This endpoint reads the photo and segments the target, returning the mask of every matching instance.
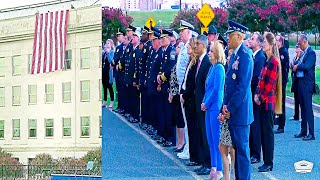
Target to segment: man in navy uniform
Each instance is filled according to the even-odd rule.
[[[217,29],[214,25],[210,25],[208,28],[208,34],[207,32],[208,36],[207,34],[208,41],[208,45],[207,50],[208,53],[210,50],[210,48],[213,42],[214,43],[217,39],[218,41],[218,37],[219,35]]]
[[[174,131],[170,118],[169,119],[170,113],[170,109],[171,107],[168,100],[169,95],[168,90],[170,86],[169,81],[170,75],[172,69],[176,63],[176,57],[175,59],[176,53],[175,49],[170,43],[170,39],[173,35],[173,33],[167,30],[162,30],[161,38],[162,46],[162,54],[156,59],[156,63],[159,68],[159,72],[157,76],[157,80],[158,84],[157,90],[161,92],[160,95],[160,99],[158,111],[159,123],[159,134],[162,138],[158,139],[158,143],[160,143],[165,147],[172,146],[173,137]]]
[[[140,96],[139,89],[138,81],[139,79],[139,62],[142,58],[142,55],[139,46],[141,34],[140,32],[136,30],[133,34],[132,44],[132,48],[131,53],[129,50],[129,54],[126,58],[125,61],[125,81],[127,88],[126,95],[127,93],[128,99],[129,109],[130,115],[133,117],[129,118],[129,122],[135,123],[139,122],[140,103],[139,94]]]
[[[314,127],[314,118],[312,102],[312,95],[316,92],[315,79],[316,54],[308,42],[307,36],[303,33],[299,38],[300,48],[304,51],[300,58],[301,63],[293,66],[293,71],[297,73],[298,83],[298,87],[299,97],[301,105],[301,115],[302,119],[301,124],[301,130],[299,134],[294,135],[295,138],[301,138],[305,141],[315,140]],[[309,134],[307,134],[309,130]]]
[[[122,84],[123,78],[122,74],[119,72],[119,68],[117,66],[120,60],[123,55],[124,49],[124,40],[125,32],[124,32],[121,30],[119,30],[117,34],[117,43],[118,45],[116,47],[114,56],[114,60],[112,64],[116,69],[115,76],[116,81],[116,85],[118,100],[118,107],[113,111],[120,113],[124,112],[123,111],[123,90]]]
[[[253,76],[251,81],[251,85],[252,97],[253,98],[257,88],[259,80],[259,77],[263,67],[266,61],[266,56],[261,48],[263,44],[263,38],[261,34],[257,32],[255,32],[251,37],[250,41],[249,42],[250,49],[252,49],[253,53],[254,68],[253,69]],[[261,125],[260,123],[263,117],[260,117],[260,113],[259,106],[255,103],[253,103],[253,110],[254,120],[250,126],[250,131],[249,142],[250,150],[251,164],[258,163],[260,162],[261,156]]]
[[[282,114],[278,116],[278,126],[277,130],[274,131],[275,134],[284,133],[285,122],[286,120],[285,102],[286,98],[286,86],[288,81],[289,65],[289,54],[288,50],[284,45],[284,39],[281,35],[277,35],[276,38],[276,43],[279,49],[279,52],[281,64],[282,82]]]
[[[253,109],[250,82],[252,78],[253,70],[253,62],[252,57],[249,57],[248,50],[243,43],[244,35],[249,28],[228,19],[229,27],[227,31],[229,35],[229,48],[234,49],[233,53],[230,59],[230,64],[226,73],[225,92],[224,101],[221,115],[219,115],[219,120],[224,121],[228,119],[230,134],[232,139],[233,147],[235,150],[235,173],[236,179],[246,180],[250,180],[250,163],[249,140],[250,125],[253,120]]]
[[[146,76],[147,78],[146,70],[147,60],[151,53],[152,47],[152,43],[150,39],[151,38],[153,33],[148,27],[144,26],[143,32],[142,39],[144,42],[142,50],[142,59],[139,63],[139,83],[141,94],[141,122],[139,125],[143,130],[147,129],[150,124],[149,122],[150,118],[149,115],[150,111],[148,107],[148,100],[146,82]]]
[[[147,59],[146,66],[146,83],[148,96],[147,99],[148,100],[147,104],[149,112],[150,124],[149,128],[148,126],[147,133],[154,136],[151,137],[156,140],[159,140],[160,136],[157,135],[158,125],[158,116],[157,116],[160,94],[161,93],[157,91],[158,82],[157,84],[157,76],[159,71],[158,66],[155,65],[155,60],[162,55],[162,50],[161,46],[160,39],[161,34],[157,31],[153,30],[155,34],[151,37],[152,43],[152,49],[149,58]]]

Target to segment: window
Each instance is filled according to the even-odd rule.
[[[99,46],[99,66],[101,69],[102,65],[102,48],[103,47]]]
[[[4,57],[0,57],[0,77],[4,77],[5,75],[5,70],[6,69],[5,62],[5,58]]]
[[[5,131],[4,126],[4,120],[0,120],[0,139],[4,139],[4,129]]]
[[[5,88],[4,87],[0,87],[0,107],[4,107],[5,105]]]
[[[90,53],[89,48],[84,48],[80,49],[81,66],[80,64],[81,68],[82,69],[89,69],[90,67],[89,53],[89,51]]]
[[[100,134],[99,132],[99,137],[102,137],[102,118],[103,117],[99,116],[99,122],[100,132],[99,130]]]
[[[37,85],[29,85],[28,88],[29,104],[29,105],[33,104],[37,104]]]
[[[63,94],[62,92],[63,98],[63,102],[66,103],[71,102],[71,82],[65,82],[62,84],[62,88]]]
[[[12,87],[13,101],[13,106],[20,106],[21,100],[21,86],[14,86]]]
[[[22,71],[22,63],[21,56],[13,56],[12,61],[12,70],[13,70],[12,74],[15,75],[21,75]]]
[[[13,138],[20,138],[20,119],[13,119]]]
[[[37,135],[37,123],[36,119],[29,119],[29,125],[28,123],[29,129],[29,137],[31,138],[35,138]]]
[[[89,137],[90,133],[90,117],[81,117],[81,137]]]
[[[31,74],[32,68],[32,58],[33,58],[32,54],[29,54],[28,57],[28,74]]]
[[[90,99],[90,81],[88,80],[84,80],[86,81],[82,81],[80,82],[81,94],[81,101],[84,102],[88,102]]]
[[[28,158],[28,165],[31,165],[32,161],[36,158]]]
[[[102,81],[103,80],[99,79],[99,99],[101,102],[102,98]]]
[[[46,84],[45,87],[45,103],[53,103],[54,101],[54,84]]]
[[[45,127],[46,131],[45,136],[48,137],[53,137],[53,133],[54,129],[53,124],[53,119],[45,119]]]
[[[64,137],[68,137],[71,136],[71,118],[63,118],[63,135]]]
[[[64,70],[71,70],[72,56],[72,50],[67,50],[66,52],[65,61]]]

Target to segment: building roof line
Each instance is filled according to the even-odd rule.
[[[77,1],[75,0],[55,0],[51,1],[42,3],[39,3],[27,5],[14,7],[8,8],[0,9],[0,13],[15,11],[20,10],[30,9],[39,7],[52,5],[65,3],[68,2]]]

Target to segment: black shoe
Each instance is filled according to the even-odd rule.
[[[257,159],[258,158],[252,157],[251,158],[251,164],[259,163],[261,161]]]
[[[212,169],[210,169],[206,167],[205,166],[202,170],[197,172],[197,175],[209,175],[211,170]]]
[[[199,164],[195,162],[190,161],[186,163],[186,166],[198,166]]]
[[[185,144],[180,148],[176,148],[175,147],[174,152],[178,152],[178,153],[182,152],[185,146]]]
[[[265,172],[272,171],[273,167],[274,166],[270,166],[263,164],[265,165],[263,165],[259,167],[258,166],[259,172]]]
[[[196,171],[196,173],[200,171],[204,168],[205,168],[203,165],[202,166],[194,170],[195,173]]]
[[[300,134],[295,134],[294,137],[297,138],[302,138],[306,136],[306,134],[298,133]]]
[[[273,132],[276,134],[284,133],[284,129],[279,129],[279,128]]]
[[[314,135],[309,134],[309,135],[306,136],[301,139],[305,141],[315,140],[315,139]]]
[[[165,141],[162,145],[164,147],[169,147],[173,145],[173,143],[169,141]]]

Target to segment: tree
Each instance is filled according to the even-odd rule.
[[[229,18],[238,22],[249,28],[250,32],[257,31],[262,32],[268,29],[274,32],[290,32],[290,27],[288,19],[289,19],[289,15],[293,10],[291,1],[281,0],[240,0],[238,1],[233,1],[230,5],[228,9],[229,13]]]
[[[297,30],[301,31],[317,29],[320,30],[320,5],[319,0],[297,0],[293,1],[293,11],[291,11],[291,19],[293,23],[293,25],[297,27]]]
[[[116,9],[107,7],[103,7],[102,10],[102,38],[103,42],[104,42],[112,36],[118,32],[118,29],[123,30],[127,27],[132,23],[133,19],[131,16],[127,15],[127,13],[125,14],[120,10],[122,9]]]
[[[23,174],[23,168],[21,163],[16,159],[12,157],[12,154],[8,153],[1,148],[0,149],[0,173],[1,177],[7,177],[5,178],[14,177],[21,177]]]
[[[200,32],[201,24],[201,23],[196,15],[197,14],[199,10],[191,9],[189,10],[179,11],[178,15],[174,18],[174,20],[171,24],[169,28],[171,28],[177,31],[180,25],[180,20],[184,20],[188,22],[194,26],[196,32]],[[215,25],[218,29],[219,32],[224,32],[227,30],[228,26],[227,22],[228,16],[228,11],[224,8],[215,8],[211,9],[213,10],[215,14],[215,18],[211,21],[210,25]]]
[[[96,148],[90,151],[88,151],[86,155],[81,158],[86,162],[86,163],[90,161],[94,161],[97,165],[101,166],[102,162],[102,151],[101,147],[97,147],[99,148]]]

